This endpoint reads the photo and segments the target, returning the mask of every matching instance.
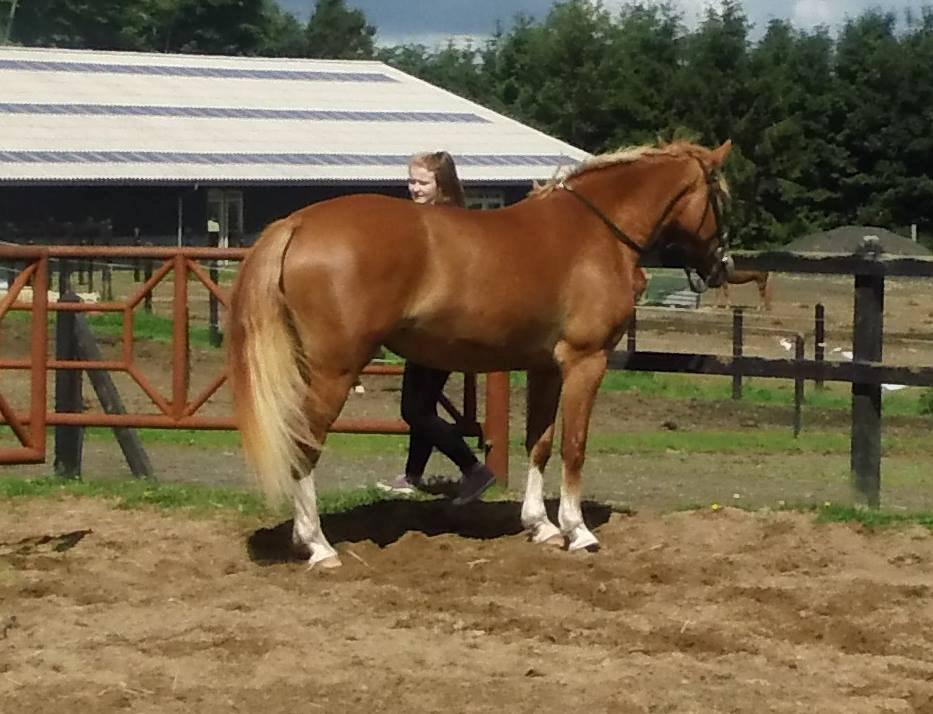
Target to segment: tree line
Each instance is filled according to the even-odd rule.
[[[687,138],[710,146],[730,137],[736,145],[727,168],[733,195],[730,220],[741,246],[779,245],[811,231],[855,223],[899,229],[917,223],[922,233],[933,233],[933,7],[899,15],[874,9],[848,19],[835,36],[826,27],[804,30],[775,19],[753,38],[753,27],[739,2],[731,0],[707,9],[701,23],[690,29],[673,5],[633,3],[611,13],[592,0],[559,0],[541,21],[521,16],[487,41],[470,46],[375,45],[376,30],[361,11],[347,7],[344,0],[318,0],[309,21],[303,23],[269,0],[17,0],[0,0],[1,36],[21,45],[172,52],[352,59],[378,59],[594,153],[659,140]]]

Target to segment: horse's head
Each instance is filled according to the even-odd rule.
[[[732,262],[727,253],[725,228],[722,213],[728,192],[722,173],[722,166],[731,149],[731,140],[712,150],[686,142],[677,142],[659,147],[638,147],[592,157],[560,178],[555,178],[532,192],[534,196],[545,197],[560,189],[572,195],[603,223],[620,242],[639,255],[657,248],[665,267],[682,267],[686,270],[690,287],[697,292],[720,285],[732,271]],[[614,170],[635,171],[642,168],[653,173],[625,180],[629,190],[620,195],[618,191],[619,181]]]
[[[669,267],[683,267],[687,273],[688,283],[694,292],[702,292],[708,287],[719,287],[733,270],[732,258],[728,255],[727,234],[723,213],[728,191],[722,172],[722,166],[731,149],[731,141],[727,141],[718,148],[689,154],[691,170],[696,171],[696,178],[671,205],[669,218],[658,225],[657,245],[662,263]]]

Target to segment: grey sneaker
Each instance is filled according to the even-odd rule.
[[[420,479],[414,479],[403,473],[398,475],[390,481],[386,482],[377,482],[376,487],[386,492],[410,495],[416,491],[420,485]]]
[[[496,475],[482,463],[477,463],[464,474],[461,483],[458,495],[452,502],[454,506],[460,506],[471,502],[477,499],[489,488],[496,483]]]

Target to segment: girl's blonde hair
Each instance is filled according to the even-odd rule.
[[[434,175],[437,186],[437,195],[434,204],[447,204],[465,208],[465,198],[463,188],[458,176],[456,166],[453,158],[446,150],[436,152],[429,152],[415,155],[409,161],[409,166],[419,166],[429,171]]]

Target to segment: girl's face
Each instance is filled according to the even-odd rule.
[[[433,204],[437,197],[437,185],[436,178],[433,172],[418,164],[414,164],[409,166],[408,188],[412,199],[417,203],[424,204]]]

